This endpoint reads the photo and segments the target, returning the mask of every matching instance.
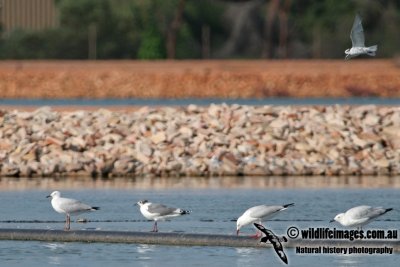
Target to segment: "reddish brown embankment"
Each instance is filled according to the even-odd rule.
[[[162,98],[200,97],[205,98],[225,97],[232,98],[259,98],[275,96],[306,97],[338,97],[363,96],[400,97],[400,70],[392,60],[363,60],[357,59],[348,61],[340,60],[325,60],[237,61],[225,61],[221,60],[209,61],[4,61],[0,62],[0,97],[5,98]]]

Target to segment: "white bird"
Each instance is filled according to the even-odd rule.
[[[249,224],[256,223],[261,224],[263,220],[264,221],[273,217],[279,213],[280,212],[287,209],[289,206],[293,206],[294,204],[295,203],[291,203],[286,205],[280,206],[275,206],[261,205],[252,207],[246,210],[237,220],[237,235],[239,235],[239,232],[242,227]],[[258,237],[260,236],[260,232],[258,230],[256,234],[254,237]]]
[[[97,207],[93,207],[74,199],[64,198],[61,197],[61,193],[59,191],[55,191],[50,194],[47,198],[51,197],[51,204],[54,210],[59,213],[63,213],[66,214],[66,223],[64,229],[65,230],[70,230],[70,216],[73,215],[78,215],[86,212],[91,211],[99,210],[101,208]]]
[[[377,49],[377,45],[372,46],[368,47],[365,47],[365,40],[361,17],[357,14],[356,15],[351,32],[350,37],[352,41],[352,48],[348,49],[345,50],[346,57],[344,58],[347,60],[360,55],[365,54],[369,55],[370,56],[375,56],[376,54]]]
[[[360,206],[354,207],[348,210],[344,213],[337,214],[334,219],[329,222],[337,221],[342,225],[348,227],[361,227],[369,223],[378,217],[392,210],[392,208],[373,207],[364,205]]]
[[[180,208],[168,207],[162,204],[154,203],[152,203],[147,200],[142,200],[136,203],[140,207],[140,211],[145,218],[149,220],[153,220],[155,221],[154,226],[152,232],[158,232],[157,221],[159,220],[163,220],[187,214],[190,214],[190,211],[181,209]]]

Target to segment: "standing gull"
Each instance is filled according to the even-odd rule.
[[[145,218],[149,220],[153,220],[155,221],[154,226],[152,232],[158,232],[157,221],[160,220],[165,220],[165,219],[179,216],[187,214],[191,213],[189,212],[191,211],[181,209],[179,208],[168,207],[162,204],[154,203],[152,203],[147,200],[142,200],[136,203],[140,207],[140,211]]]
[[[254,223],[258,223],[260,224],[265,220],[272,218],[280,212],[287,209],[289,206],[293,206],[294,204],[295,203],[291,203],[286,205],[280,206],[275,206],[261,205],[252,207],[246,210],[237,220],[237,235],[239,235],[240,228],[246,225]],[[260,236],[260,232],[258,230],[256,234],[254,237],[258,237]]]
[[[361,17],[357,14],[356,15],[351,32],[350,37],[352,41],[352,48],[348,49],[345,50],[346,57],[344,58],[347,60],[360,55],[365,54],[369,55],[370,56],[375,56],[376,54],[377,49],[377,45],[372,46],[368,47],[365,47],[365,40]]]
[[[99,207],[93,207],[74,199],[64,198],[61,197],[61,193],[59,191],[55,191],[50,194],[47,198],[51,197],[51,204],[54,210],[59,213],[65,213],[66,215],[66,223],[64,229],[65,230],[70,230],[70,216],[73,215],[78,215],[86,212],[91,211],[99,210]]]
[[[373,207],[364,205],[360,206],[354,207],[348,210],[344,213],[337,214],[334,219],[329,222],[337,221],[344,226],[361,228],[363,226],[369,223],[378,217],[392,210],[392,208]]]

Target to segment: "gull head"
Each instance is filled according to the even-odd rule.
[[[350,48],[349,48],[345,50],[345,54],[349,54],[350,52]]]
[[[339,213],[341,214],[337,214],[334,218],[334,219],[329,222],[331,222],[338,221],[336,222],[342,223],[343,219],[344,219],[344,215],[346,214],[343,213]]]
[[[61,196],[61,194],[59,191],[55,191],[53,192],[49,195],[45,197],[50,198],[51,197],[52,198],[56,198]]]
[[[237,223],[237,228],[236,233],[238,236],[241,228],[242,227],[244,226],[241,221],[242,221],[241,218],[242,217],[238,218],[236,225]]]
[[[140,207],[149,202],[147,201],[149,200],[141,200],[135,204],[139,206],[140,206]]]

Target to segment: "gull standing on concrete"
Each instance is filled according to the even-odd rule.
[[[337,214],[334,219],[329,222],[337,221],[342,225],[348,227],[355,227],[360,228],[365,225],[369,223],[375,219],[392,210],[392,208],[373,207],[364,205],[360,206],[354,207],[348,210],[344,213]]]
[[[152,232],[158,232],[157,221],[159,220],[163,220],[187,214],[190,214],[190,211],[181,209],[180,208],[168,207],[162,204],[154,203],[152,203],[147,200],[142,200],[136,203],[140,207],[140,211],[145,218],[149,220],[153,220],[155,221],[154,226]]]
[[[352,48],[348,49],[345,50],[346,57],[344,58],[347,60],[360,55],[365,54],[369,55],[370,56],[375,56],[376,54],[377,49],[377,45],[372,46],[368,47],[365,47],[365,40],[361,17],[357,14],[356,15],[351,32],[350,37],[352,41]]]
[[[55,191],[50,194],[47,198],[51,197],[51,204],[54,210],[59,213],[63,213],[66,214],[66,223],[64,229],[66,231],[70,230],[70,216],[73,215],[78,215],[86,212],[91,211],[99,210],[99,207],[93,207],[74,199],[64,198],[61,197],[61,193],[59,191]]]
[[[242,227],[249,224],[256,223],[261,224],[262,222],[271,218],[278,214],[280,212],[287,209],[289,207],[294,205],[294,203],[291,203],[286,205],[280,206],[275,206],[261,205],[252,207],[246,210],[237,220],[237,235],[239,235],[239,232]],[[259,237],[262,235],[261,234],[258,230],[254,236],[255,237]]]

